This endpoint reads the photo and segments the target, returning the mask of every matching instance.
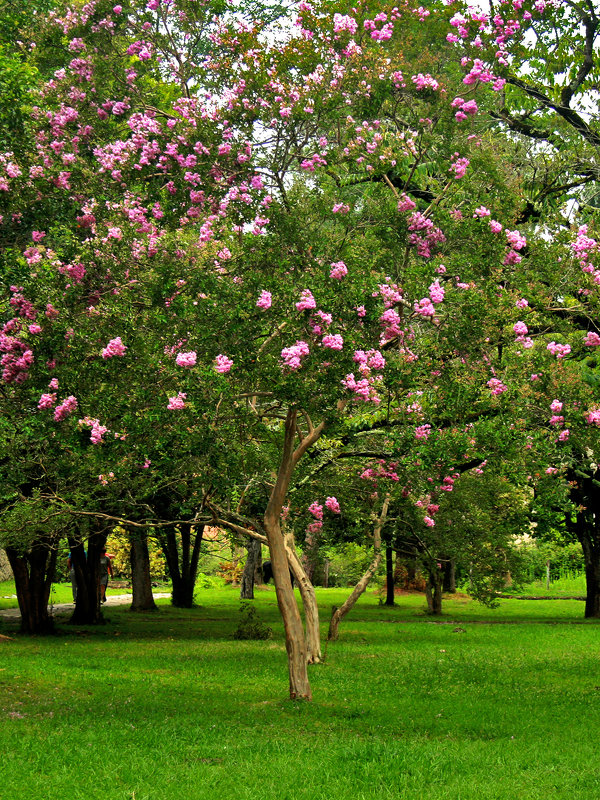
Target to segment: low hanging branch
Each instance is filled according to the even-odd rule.
[[[381,561],[382,554],[381,549],[381,532],[386,520],[391,495],[387,494],[384,501],[381,514],[375,521],[374,531],[373,535],[374,541],[374,557],[369,567],[354,588],[350,595],[341,607],[333,607],[332,612],[328,635],[328,641],[338,639],[338,628],[341,620],[352,608],[360,596],[366,589],[370,581],[377,570]]]

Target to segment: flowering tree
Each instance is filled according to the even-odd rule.
[[[44,499],[65,509],[63,490],[76,477],[95,485],[93,510],[69,500],[69,511],[92,513],[113,493],[129,517],[186,471],[195,508],[179,522],[219,521],[249,535],[263,535],[269,544],[288,651],[291,697],[310,697],[305,633],[289,580],[288,561],[300,571],[290,535],[281,526],[295,474],[302,480],[308,454],[320,440],[388,429],[399,432],[390,449],[409,463],[415,447],[460,416],[463,427],[481,418],[510,424],[535,418],[531,392],[524,389],[530,351],[553,365],[565,363],[567,342],[552,340],[552,350],[529,346],[531,324],[522,311],[534,302],[526,293],[535,270],[546,277],[557,243],[533,242],[518,223],[523,201],[509,138],[491,142],[475,98],[458,93],[464,75],[444,34],[457,26],[454,10],[441,3],[372,9],[366,4],[347,14],[328,3],[301,3],[280,19],[260,8],[251,16],[228,4],[199,6],[182,0],[113,3],[95,0],[49,16],[48,30],[63,35],[61,62],[33,100],[23,152],[0,154],[0,210],[6,251],[1,339],[4,410],[27,447],[50,441],[64,463],[55,480],[43,484]],[[261,507],[244,516],[243,502],[230,502],[259,478],[266,489]],[[435,524],[434,501],[421,486],[412,490],[425,528]],[[489,435],[483,430],[463,456],[484,459]],[[465,85],[478,86],[488,76],[477,65]],[[497,77],[487,82],[499,93],[506,85]]]

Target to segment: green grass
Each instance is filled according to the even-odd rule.
[[[241,642],[231,639],[238,620],[238,589],[201,591],[198,609],[175,610],[162,600],[159,614],[131,614],[125,607],[107,610],[109,625],[87,630],[61,626],[57,637],[30,639],[16,635],[16,622],[0,622],[0,631],[14,638],[0,641],[0,744],[3,756],[0,784],[1,800],[209,800],[365,800],[424,797],[433,800],[597,800],[600,774],[595,735],[600,705],[598,669],[599,629],[596,621],[584,621],[582,602],[505,600],[492,612],[464,598],[446,601],[444,618],[436,622],[425,614],[423,596],[402,596],[394,609],[380,606],[374,593],[365,594],[340,629],[340,640],[328,646],[326,664],[312,668],[313,703],[288,702],[285,647],[273,589],[256,592],[259,616],[275,629],[272,641]],[[319,590],[318,595],[324,624],[330,605],[341,603],[345,590]]]

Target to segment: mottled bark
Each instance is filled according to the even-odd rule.
[[[443,571],[435,566],[428,569],[428,578],[425,590],[429,614],[434,615],[442,615]]]
[[[254,599],[254,584],[257,565],[260,559],[262,547],[261,542],[255,539],[250,538],[247,544],[247,557],[241,579],[240,588],[240,599]]]
[[[131,538],[130,561],[132,580],[132,598],[131,611],[154,611],[158,610],[153,596],[150,569],[150,562],[147,535],[133,534]]]
[[[297,553],[292,531],[286,531],[284,539],[289,566],[299,588],[303,603],[307,654],[307,660],[309,664],[320,663],[322,659],[319,616],[318,607],[314,587]]]
[[[314,428],[307,416],[308,431],[294,451],[295,434],[300,434],[297,424],[297,411],[292,408],[287,411],[284,429],[285,433],[283,450],[277,477],[270,496],[264,518],[264,525],[268,540],[278,605],[284,624],[288,665],[290,698],[311,700],[312,695],[307,673],[307,649],[301,617],[291,583],[286,550],[280,524],[281,514],[294,467],[312,444],[317,441],[324,429],[324,422]]]

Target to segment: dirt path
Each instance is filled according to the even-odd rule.
[[[106,602],[103,607],[107,607],[121,605],[130,603],[132,599],[132,594],[124,594],[122,595],[109,595]],[[62,603],[49,606],[49,610],[53,614],[74,610],[74,603]],[[0,609],[0,617],[17,619],[21,617],[19,607],[7,609]],[[155,600],[170,597],[170,593],[156,593],[153,595]]]

